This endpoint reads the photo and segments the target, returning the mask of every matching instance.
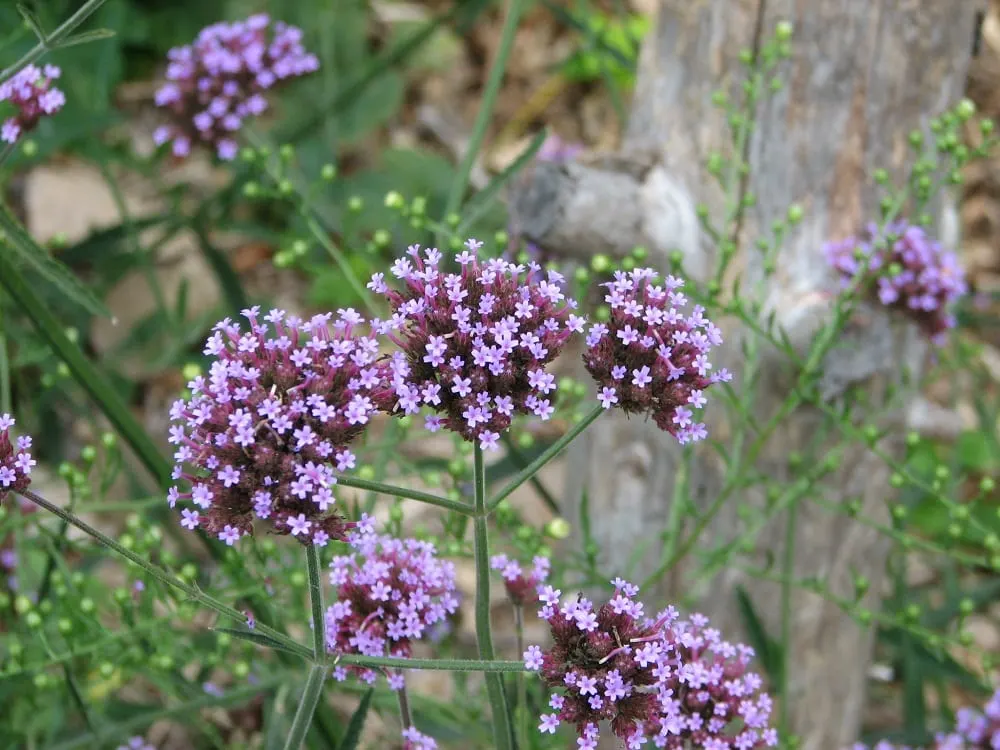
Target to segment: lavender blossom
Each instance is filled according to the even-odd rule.
[[[256,14],[241,22],[214,24],[203,29],[192,44],[170,50],[168,54],[167,81],[155,94],[156,106],[168,108],[172,122],[157,129],[153,138],[158,145],[171,141],[174,156],[185,158],[196,143],[212,144],[219,159],[232,160],[238,149],[235,135],[245,120],[263,113],[269,106],[264,93],[281,82],[316,71],[320,65],[316,56],[306,51],[302,44],[303,31],[282,22],[273,23],[267,14]]]
[[[768,724],[773,701],[762,690],[762,678],[747,669],[754,653],[748,646],[729,644],[700,614],[682,621],[672,606],[652,618],[645,616],[643,604],[634,600],[639,588],[615,578],[615,596],[596,611],[592,602],[581,596],[561,606],[560,592],[547,585],[540,592],[540,617],[549,623],[553,644],[547,651],[531,645],[524,654],[526,669],[539,672],[546,686],[561,690],[550,697],[552,712],[542,715],[539,732],[553,734],[561,723],[573,724],[578,734],[577,748],[592,750],[597,747],[600,721],[609,721],[612,733],[633,750],[651,741],[656,747],[754,750],[778,745],[778,736]]]
[[[350,542],[357,552],[332,559],[330,583],[338,588],[337,601],[328,608],[326,615],[326,641],[329,652],[409,658],[413,641],[425,636],[433,625],[444,621],[457,610],[459,601],[456,595],[454,563],[438,559],[434,544],[414,539],[403,540],[371,533],[354,533]],[[377,672],[373,669],[353,666],[336,666],[333,675],[339,681],[353,673],[369,684],[375,682]],[[401,672],[389,672],[386,677],[394,690],[403,687]]]
[[[42,69],[30,63],[0,86],[0,101],[8,101],[18,109],[18,114],[5,120],[0,128],[0,141],[13,144],[24,134],[33,130],[43,117],[57,113],[65,103],[65,97],[62,91],[53,86],[51,82],[60,77],[61,71],[57,66],[45,65]]]
[[[32,441],[30,436],[19,436],[13,444],[10,438],[10,429],[15,424],[15,420],[10,414],[0,414],[0,503],[4,500],[9,492],[17,492],[25,490],[30,484],[30,476],[32,468],[37,463],[32,457],[29,451]]]
[[[533,559],[532,569],[526,574],[521,565],[515,561],[502,554],[490,557],[490,568],[499,571],[503,579],[508,596],[514,605],[518,606],[533,605],[538,601],[537,589],[547,580],[550,570],[550,561],[547,557],[537,556]]]
[[[706,404],[704,392],[713,383],[732,379],[726,369],[710,374],[712,366],[708,358],[711,349],[723,343],[720,330],[704,316],[704,308],[696,305],[689,316],[681,311],[688,301],[681,290],[684,281],[668,275],[663,285],[654,284],[658,273],[650,268],[640,268],[629,272],[617,271],[612,282],[604,284],[608,291],[605,299],[611,310],[609,322],[592,324],[587,336],[584,364],[598,386],[598,398],[604,408],[618,407],[627,414],[650,413],[659,428],[671,433],[683,444],[704,439],[707,434],[705,424],[695,421],[695,412]]]
[[[334,510],[336,473],[355,467],[355,455],[346,447],[362,433],[373,414],[391,405],[392,393],[385,383],[387,365],[378,361],[378,341],[360,332],[363,318],[352,309],[340,310],[331,334],[328,324],[332,314],[315,315],[307,322],[273,309],[259,324],[257,307],[242,311],[251,324],[248,333],[227,318],[215,326],[204,351],[214,359],[207,378],[199,376],[190,381],[191,399],[176,401],[171,410],[170,442],[177,446],[173,479],[182,480],[190,489],[173,486],[167,496],[172,508],[178,500],[190,501],[196,509],[183,508],[181,524],[190,529],[202,528],[230,545],[253,531],[253,519],[269,519],[278,534],[290,534],[304,544],[324,545],[331,539],[343,539],[351,525]],[[270,338],[268,322],[274,329]]]
[[[956,255],[928,236],[923,228],[900,221],[889,225],[882,231],[876,223],[870,223],[863,234],[840,242],[827,243],[823,248],[827,261],[840,275],[841,286],[846,289],[860,272],[868,274],[865,287],[887,307],[904,311],[929,335],[935,344],[942,345],[946,340],[946,332],[957,323],[948,309],[968,290],[964,272]]]
[[[543,275],[537,264],[517,265],[495,258],[481,263],[475,256],[482,243],[470,239],[456,259],[462,270],[458,273],[443,273],[438,269],[443,255],[438,250],[409,246],[408,257],[395,261],[390,272],[405,284],[402,292],[389,287],[381,274],[375,274],[368,286],[390,302],[394,315],[380,326],[402,350],[392,357],[392,385],[397,396],[396,411],[413,415],[426,406],[436,413],[427,417],[426,426],[432,431],[445,427],[489,450],[497,447],[500,434],[509,428],[515,414],[530,414],[547,421],[554,411],[555,377],[545,370],[574,331],[582,331],[585,320],[569,311],[577,307],[561,290],[562,276],[553,270]]]

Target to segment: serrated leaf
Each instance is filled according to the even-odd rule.
[[[302,656],[310,653],[305,648],[300,652],[274,639],[262,634],[246,630],[227,628],[213,628],[217,632],[224,633],[234,638],[245,641],[268,648],[292,654],[298,656]]]
[[[32,239],[12,214],[6,205],[0,202],[0,230],[6,245],[21,262],[30,267],[63,294],[94,314],[110,318],[111,314],[97,297],[73,275],[70,270],[51,256]]]
[[[358,707],[353,713],[348,724],[345,734],[337,750],[355,750],[360,742],[362,732],[370,706],[374,689],[368,689],[362,697]]]
[[[83,32],[68,37],[55,45],[54,49],[62,49],[115,37],[117,33],[113,30],[104,28]]]

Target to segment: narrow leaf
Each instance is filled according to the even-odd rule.
[[[53,49],[60,49],[79,45],[111,38],[116,37],[116,32],[111,29],[96,29],[71,36],[53,46]]]
[[[87,309],[90,313],[107,317],[111,317],[110,313],[93,293],[75,277],[71,271],[52,257],[32,239],[9,210],[7,206],[0,202],[0,230],[6,239],[6,243],[13,251],[14,256],[38,273],[48,282],[54,286],[65,296]]]
[[[302,656],[304,652],[299,652],[276,640],[260,633],[246,630],[227,628],[214,628],[215,632],[225,633],[236,639],[247,641],[263,647],[284,652],[298,656]]]
[[[362,697],[359,705],[352,715],[343,738],[337,750],[355,750],[361,738],[361,734],[366,720],[374,690],[369,688]]]
[[[768,635],[754,608],[751,600],[744,586],[737,586],[736,593],[739,610],[751,644],[756,651],[771,683],[777,685],[781,683],[781,677],[783,669],[782,646],[775,639]]]

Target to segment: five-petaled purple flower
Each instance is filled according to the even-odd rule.
[[[29,486],[32,467],[36,464],[29,451],[32,441],[30,436],[20,436],[12,444],[10,434],[10,429],[15,424],[15,420],[10,414],[0,414],[0,501],[3,501],[8,493],[22,491]]]
[[[505,555],[501,554],[490,557],[490,567],[494,570],[499,571],[504,580],[506,591],[513,604],[517,606],[534,605],[538,600],[537,589],[547,580],[550,570],[550,560],[542,556],[534,556],[531,570],[526,574],[521,564]]]
[[[651,740],[656,747],[679,749],[688,747],[753,749],[777,746],[777,732],[768,726],[772,703],[768,694],[761,692],[762,678],[747,669],[754,652],[747,646],[729,644],[700,614],[683,621],[671,606],[651,619],[645,615],[643,604],[634,599],[639,588],[616,578],[614,598],[595,611],[593,602],[581,596],[564,604],[560,600],[561,592],[546,585],[539,590],[542,606],[539,615],[549,623],[553,644],[546,652],[533,645],[524,654],[526,669],[538,671],[547,686],[563,691],[549,697],[552,712],[542,716],[539,731],[553,734],[561,722],[576,727],[579,747],[596,748],[600,721],[610,721],[611,731],[632,750]]]
[[[61,71],[57,66],[45,65],[42,69],[30,63],[0,86],[0,101],[8,101],[18,109],[17,114],[5,120],[0,128],[0,141],[12,144],[16,142],[20,136],[34,129],[42,117],[56,114],[63,106],[66,100],[63,92],[52,85],[52,81],[59,78]]]
[[[291,535],[304,544],[324,545],[331,539],[343,539],[351,525],[333,510],[336,474],[355,466],[355,457],[347,447],[377,410],[390,408],[394,396],[386,384],[387,365],[379,360],[378,340],[362,332],[362,318],[353,309],[341,310],[330,328],[331,314],[316,315],[306,322],[274,309],[258,322],[258,307],[242,311],[250,324],[248,332],[228,319],[217,324],[204,349],[214,359],[207,377],[199,376],[189,382],[191,398],[173,403],[169,441],[176,446],[174,476],[190,488],[172,487],[167,497],[172,506],[179,500],[189,500],[197,510],[184,509],[182,524],[189,529],[200,528],[230,544],[252,531],[252,519],[269,519],[278,533]]]
[[[947,331],[955,326],[955,319],[948,309],[967,292],[965,274],[955,253],[945,250],[940,243],[930,238],[922,227],[900,221],[889,224],[884,230],[872,222],[860,236],[825,244],[824,250],[828,263],[840,274],[842,287],[849,287],[859,273],[869,274],[866,287],[887,307],[906,311],[938,346],[945,342]]]
[[[392,358],[392,384],[397,397],[396,412],[413,415],[426,407],[437,413],[428,418],[427,427],[433,431],[443,426],[488,450],[496,447],[500,435],[509,427],[515,414],[534,415],[545,421],[553,413],[554,379],[544,368],[556,357],[572,333],[583,330],[584,319],[571,312],[577,305],[562,292],[563,277],[554,270],[544,274],[537,264],[517,265],[497,258],[481,262],[476,256],[482,244],[472,239],[455,259],[462,269],[456,273],[446,273],[438,268],[443,256],[438,250],[410,246],[406,257],[396,260],[390,272],[404,284],[400,292],[388,285],[381,274],[375,274],[368,286],[391,302],[393,316],[379,326],[401,348]]]
[[[443,622],[457,610],[459,602],[455,592],[455,568],[452,562],[439,559],[433,544],[415,539],[399,539],[372,533],[366,528],[363,533],[352,533],[351,544],[357,551],[349,555],[335,557],[331,563],[330,583],[338,588],[337,601],[328,608],[326,615],[326,641],[329,652],[409,658],[412,642],[423,637],[434,624]],[[370,684],[376,679],[376,671],[370,668],[337,666],[333,674],[336,679],[343,681],[351,672]],[[395,689],[402,687],[401,674],[389,673],[389,685]]]
[[[608,323],[596,323],[588,330],[584,365],[597,383],[601,405],[606,409],[617,407],[628,413],[649,413],[659,428],[674,434],[682,444],[704,439],[707,435],[704,424],[694,420],[694,410],[705,405],[704,390],[714,383],[729,380],[731,376],[725,369],[712,373],[708,356],[712,348],[722,343],[721,330],[704,316],[704,308],[696,305],[689,316],[682,312],[688,301],[681,291],[683,280],[668,275],[663,284],[656,284],[657,272],[649,268],[639,268],[629,272],[617,271],[612,282],[604,284],[608,291],[605,300],[611,309]]]
[[[318,59],[302,47],[302,30],[281,22],[272,24],[267,14],[256,14],[241,22],[213,24],[203,29],[193,44],[169,50],[166,82],[155,94],[156,105],[170,110],[172,122],[157,129],[153,137],[158,145],[171,141],[173,154],[178,157],[186,157],[194,144],[203,143],[212,145],[220,159],[231,161],[237,154],[235,135],[245,120],[262,113],[269,107],[265,93],[280,82],[318,70]]]

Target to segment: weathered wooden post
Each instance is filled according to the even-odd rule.
[[[882,167],[899,180],[909,155],[906,135],[961,98],[977,9],[975,2],[793,0],[663,0],[643,52],[630,123],[621,153],[585,164],[540,165],[512,205],[518,224],[529,238],[554,253],[584,258],[598,252],[621,256],[641,244],[662,268],[670,250],[683,252],[685,272],[705,281],[714,268],[717,249],[700,226],[694,206],[701,203],[720,216],[724,193],[703,169],[709,152],[731,148],[726,122],[710,99],[717,88],[734,92],[746,77],[738,51],[755,48],[783,19],[794,23],[793,53],[782,69],[786,85],[759,105],[745,155],[751,171],[741,189],[756,196],[739,229],[737,260],[747,278],[760,278],[759,254],[751,244],[796,202],[805,209],[804,218],[784,238],[776,273],[767,279],[763,305],[804,352],[829,315],[829,274],[820,251],[824,240],[845,238],[879,213],[871,171]],[[615,416],[599,420],[570,458],[566,516],[575,519],[582,489],[586,489],[605,571],[623,570],[639,542],[650,542],[667,523],[680,453],[674,440],[645,421]],[[824,598],[797,589],[793,595],[789,668],[790,726],[806,750],[836,750],[857,738],[873,636]],[[876,413],[884,402],[887,384],[900,384],[903,366],[918,372],[926,350],[915,329],[871,307],[846,336],[850,345],[833,350],[822,364],[824,397],[835,401],[850,385],[864,388]],[[834,593],[851,596],[853,571],[868,576],[876,593],[887,561],[887,539],[845,515],[826,512],[805,499],[797,512],[794,576],[816,576]],[[860,499],[861,513],[880,518],[888,488],[885,464],[862,445],[853,444],[821,485],[827,500]],[[770,632],[778,632],[780,585],[728,571],[695,596],[715,625],[734,637],[741,631],[733,585],[744,584]],[[787,456],[807,443],[824,419],[819,409],[803,404],[788,415],[756,457],[756,470],[778,480],[791,477]],[[764,351],[753,415],[763,424],[786,398],[792,374],[784,357]],[[742,523],[731,505],[765,508],[763,493],[753,487],[739,490],[705,530],[707,545],[737,536]],[[709,450],[700,450],[690,479],[694,504],[707,509],[724,483],[723,468]],[[781,556],[788,513],[780,513],[757,536],[758,551]],[[675,599],[691,592],[684,564],[646,596]],[[725,365],[734,372],[737,391],[741,384],[740,330],[730,327]],[[724,440],[728,429],[720,407],[708,414],[710,432]],[[660,555],[649,553],[640,562],[639,579],[658,567]],[[899,437],[905,404],[885,421]],[[888,439],[881,448],[899,451],[899,440]],[[941,200],[932,207],[942,216],[947,208]]]

